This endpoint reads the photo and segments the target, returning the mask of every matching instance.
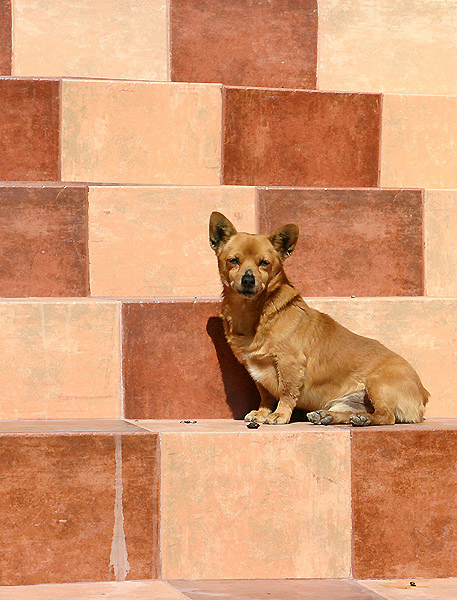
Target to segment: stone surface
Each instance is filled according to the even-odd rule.
[[[127,3],[106,1],[96,2],[90,0],[47,2],[39,0],[14,0],[14,74],[21,76],[58,76],[157,80],[165,82],[168,78],[168,39],[167,2],[163,0],[134,0]]]
[[[225,92],[225,129],[223,179],[225,184],[287,186],[366,187],[376,186],[378,181],[379,142],[381,109],[381,99],[379,95],[330,93],[257,89],[227,88]]]
[[[59,180],[59,81],[46,80],[25,80],[3,79],[0,83],[0,104],[2,108],[0,116],[0,181],[23,181]]]
[[[320,89],[366,92],[389,92],[419,94],[457,94],[457,40],[455,34],[457,23],[457,2],[453,0],[442,3],[431,0],[404,0],[400,2],[393,0],[352,0],[346,3],[335,0],[319,0],[319,54],[318,77]]]
[[[413,588],[410,584],[411,579],[389,580],[376,581],[370,580],[360,581],[359,583],[368,588],[380,594],[384,598],[388,600],[454,600],[457,596],[457,579],[451,578],[449,579],[415,579],[413,583],[417,583]]]
[[[118,419],[90,419],[79,418],[75,419],[49,419],[27,420],[4,420],[0,421],[0,434],[35,434],[90,433],[111,433],[142,432],[146,427],[139,427],[134,424],[124,420]]]
[[[242,418],[259,403],[258,393],[249,375],[234,357],[225,339],[220,315],[220,303],[215,301],[203,302],[171,302],[133,302],[123,304],[123,371],[125,394],[125,414],[127,418],[152,419]]]
[[[128,435],[102,435],[0,436],[1,474],[0,508],[3,516],[1,527],[3,539],[9,550],[0,556],[0,581],[2,585],[13,585],[122,579],[144,579],[156,576],[158,559],[156,537],[158,498],[156,454],[157,437],[151,434]]]
[[[316,431],[311,428],[308,433],[273,433],[256,430],[248,436],[237,433],[162,433],[162,494],[161,523],[162,574],[165,579],[180,577],[188,579],[255,579],[348,577],[350,566],[350,429]]]
[[[156,297],[165,296],[203,297],[218,296],[221,290],[216,257],[208,244],[208,222],[210,213],[214,210],[222,211],[240,230],[255,231],[255,188],[224,187],[115,187],[101,186],[90,188],[90,224],[89,239],[91,262],[91,289],[94,296]]]
[[[12,57],[11,55],[12,51],[12,27],[11,4],[11,0],[0,0],[0,75],[11,75]]]
[[[62,178],[66,181],[80,181],[108,183],[134,183],[210,185],[220,184],[221,158],[221,117],[222,105],[221,86],[208,84],[150,83],[141,82],[75,81],[64,80],[62,91]]]
[[[455,519],[455,498],[457,494],[457,475],[454,458],[457,451],[457,430],[431,430],[401,431],[394,428],[354,430],[352,441],[353,573],[359,579],[374,578],[378,579],[399,577],[407,575],[410,580],[416,577],[449,577],[455,575],[455,564],[454,557],[457,546],[457,525]]]
[[[0,305],[1,351],[0,376],[3,383],[0,393],[0,419],[13,419],[118,418],[121,412],[119,304],[115,302],[79,301],[63,301],[59,302],[43,301],[1,301]]]
[[[430,296],[457,297],[457,190],[426,190],[425,195],[425,272],[426,294]]]
[[[6,187],[0,187],[0,259],[2,266],[0,273],[0,296],[7,297],[58,296],[87,296],[89,292],[89,273],[87,237],[87,189],[83,187]]]
[[[314,89],[316,85],[317,41],[317,0],[305,0],[298,3],[293,0],[281,0],[267,3],[260,0],[254,0],[247,3],[243,0],[171,0],[171,74],[174,81],[220,82],[231,85],[240,85],[274,87],[288,87]]]
[[[386,187],[420,187],[432,189],[457,188],[457,171],[455,167],[457,156],[457,97],[443,96],[387,95],[383,96],[382,123],[381,164],[380,184]]]
[[[418,190],[384,190],[260,189],[258,193],[259,232],[268,234],[286,223],[296,223],[300,228],[300,237],[294,253],[286,263],[286,271],[298,289],[306,296],[411,296],[423,294],[423,245],[422,192]]]

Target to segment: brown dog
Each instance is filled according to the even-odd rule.
[[[293,252],[299,233],[297,225],[286,225],[269,236],[238,233],[230,221],[220,213],[213,212],[210,219],[210,243],[217,256],[223,291],[222,314],[226,337],[237,359],[248,369],[258,388],[261,398],[260,408],[247,414],[244,420],[272,424],[287,424],[295,406],[308,411],[308,419],[316,424],[350,423],[355,426],[393,424],[397,422],[422,422],[429,395],[412,366],[404,359],[377,341],[354,334],[327,315],[309,307],[288,279],[283,269],[283,261]]]

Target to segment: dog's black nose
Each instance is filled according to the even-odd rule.
[[[241,282],[244,287],[253,287],[255,284],[255,278],[251,269],[247,269],[242,277]]]

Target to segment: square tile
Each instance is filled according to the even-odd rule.
[[[236,88],[226,88],[225,93],[224,172],[223,179],[225,184],[250,185],[329,187],[374,187],[378,182],[379,143],[381,110],[380,95],[330,93],[298,91]]]

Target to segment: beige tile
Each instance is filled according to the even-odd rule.
[[[211,187],[111,187],[101,186],[89,188],[89,241],[91,288],[93,296],[219,296],[221,288],[216,259],[208,243],[208,222],[210,213],[214,210],[221,211],[236,223],[240,230],[255,231],[255,188],[227,186]]]
[[[388,347],[406,358],[417,370],[425,387],[430,391],[431,397],[426,412],[426,417],[457,417],[457,405],[455,401],[455,389],[457,385],[457,357],[455,351],[455,341],[457,337],[457,322],[455,318],[457,307],[457,300],[422,298],[371,298],[367,299],[330,299],[308,300],[311,306],[329,314],[344,326],[359,334],[378,339]]]
[[[162,573],[163,578],[202,579],[317,578],[348,577],[350,565],[350,429],[318,431],[312,428],[307,432],[273,433],[257,430],[251,437],[240,433],[162,433],[162,509],[161,513]]]
[[[113,0],[77,0],[61,0],[57,2],[38,0],[15,0],[13,4],[13,21],[14,75],[27,76],[60,76],[157,80],[165,82],[168,78],[168,32],[166,0],[132,0],[128,2],[120,2]]]
[[[67,600],[177,600],[187,598],[165,582],[155,580],[150,581],[91,583],[53,584],[26,586],[6,586],[0,587],[0,600],[48,600],[52,599]]]
[[[425,210],[424,214],[425,230],[425,284],[426,294],[430,296],[457,297],[457,190],[430,190],[425,192]]]
[[[221,85],[212,84],[151,83],[137,82],[76,81],[64,80],[62,91],[62,179],[66,181],[81,181],[111,183],[133,183],[215,185],[220,184],[221,156],[221,120],[222,102]]]
[[[60,419],[83,418],[120,418],[120,369],[119,304],[114,302],[27,302],[5,301],[0,303],[1,354],[0,375],[2,386],[0,393],[0,419],[32,419],[51,418]]]
[[[435,96],[385,95],[383,100],[381,144],[381,187],[422,187],[432,189],[457,188],[457,97]]]
[[[318,89],[366,92],[378,92],[440,94],[457,94],[457,39],[455,32],[457,25],[457,1],[417,0],[354,0],[343,2],[339,0],[319,0]]]
[[[410,585],[411,579],[385,580],[360,580],[358,583],[371,590],[379,594],[384,598],[388,600],[455,600],[457,597],[457,578],[450,578],[448,579],[414,579],[415,586]]]

